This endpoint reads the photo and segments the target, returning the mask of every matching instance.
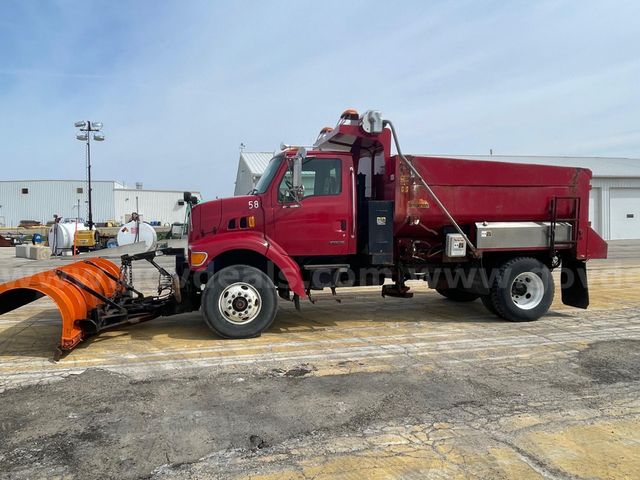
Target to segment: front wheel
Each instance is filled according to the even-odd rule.
[[[248,338],[258,336],[270,326],[274,321],[278,305],[276,289],[268,276],[261,271],[253,267],[245,265],[234,265],[223,269],[216,273],[208,282],[203,293],[202,302],[202,308],[204,320],[208,327],[221,336],[227,338]]]
[[[537,320],[549,310],[554,298],[554,282],[549,268],[537,259],[526,257],[519,257],[507,261],[500,266],[497,276],[490,290],[490,299],[485,300],[490,304],[499,316],[507,320],[517,322]]]

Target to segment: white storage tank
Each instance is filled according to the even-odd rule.
[[[144,242],[148,251],[154,248],[157,242],[157,235],[155,229],[147,223],[136,221],[131,221],[120,227],[117,236],[117,240],[118,246],[130,245],[139,242]]]
[[[88,229],[84,224],[78,223],[55,223],[49,228],[48,235],[48,242],[53,255],[58,255],[67,250],[72,250],[74,242],[75,232]]]

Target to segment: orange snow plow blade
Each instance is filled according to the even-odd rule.
[[[109,303],[112,297],[123,290],[122,282],[119,281],[120,269],[114,263],[102,258],[93,258],[89,260],[81,261],[5,283],[0,285],[0,315],[28,304],[44,296],[49,296],[56,304],[62,316],[62,330],[59,348],[63,350],[71,350],[91,333],[83,326],[84,320],[90,320],[92,311],[102,304]]]

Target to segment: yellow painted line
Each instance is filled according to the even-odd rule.
[[[181,354],[158,352],[131,354],[125,359],[119,357],[116,363],[113,357],[86,358],[67,363],[49,364],[41,361],[21,366],[4,361],[0,370],[3,374],[5,385],[27,384],[36,379],[81,371],[93,365],[113,371],[152,371],[158,368],[167,369],[205,367],[231,367],[245,365],[262,365],[291,362],[319,362],[323,364],[340,361],[358,361],[368,359],[420,358],[431,357],[439,363],[452,363],[482,361],[496,361],[507,358],[536,356],[543,352],[545,358],[557,354],[565,354],[569,346],[578,345],[585,340],[595,340],[621,337],[629,338],[633,332],[623,331],[613,337],[608,330],[597,329],[590,331],[583,331],[579,337],[562,332],[548,334],[544,337],[512,335],[506,338],[476,338],[474,347],[471,339],[462,339],[458,341],[418,341],[414,338],[405,337],[408,343],[401,344],[395,343],[377,344],[380,338],[360,339],[363,345],[348,344],[342,347],[329,348],[326,344],[314,342],[298,345],[299,349],[277,351],[269,350],[237,353],[239,349],[228,349],[224,351],[205,352],[213,355],[206,355],[188,350]],[[640,339],[640,331],[636,327],[635,334]],[[521,355],[513,350],[526,350]],[[499,353],[506,350],[510,353],[506,355]],[[464,353],[464,359],[459,358]]]
[[[267,334],[260,343],[251,344],[245,341],[225,341],[211,340],[215,345],[209,347],[193,346],[187,350],[192,354],[219,354],[224,355],[250,351],[260,352],[265,349],[272,353],[286,352],[299,347],[307,348],[311,346],[322,348],[329,346],[341,345],[345,347],[362,348],[362,345],[379,346],[397,346],[406,344],[417,348],[430,347],[442,352],[449,351],[450,344],[458,349],[465,349],[467,344],[478,345],[482,348],[497,348],[501,346],[526,346],[532,344],[539,344],[541,338],[546,338],[551,343],[557,343],[606,338],[610,337],[614,338],[623,334],[629,335],[640,334],[640,321],[622,326],[607,326],[606,331],[599,327],[592,328],[576,327],[577,331],[563,331],[541,332],[535,334],[514,332],[504,327],[499,331],[493,331],[491,336],[478,337],[475,332],[458,332],[471,338],[450,339],[454,334],[450,332],[420,332],[405,334],[386,335],[382,334],[342,338],[325,339],[323,335],[310,335],[306,340],[288,341],[281,341]],[[125,358],[137,359],[169,356],[186,352],[183,345],[175,346],[169,345],[162,350],[137,352],[131,351],[125,354]],[[16,365],[20,363],[30,363],[34,360],[21,358],[14,358],[0,362],[0,368]],[[85,358],[67,357],[71,361],[99,361],[103,357]],[[418,342],[425,338],[428,342]],[[493,336],[501,334],[502,338]]]

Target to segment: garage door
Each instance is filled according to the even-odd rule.
[[[600,188],[596,187],[590,191],[589,202],[589,220],[593,228],[599,233],[601,233],[599,220],[600,218]]]
[[[640,239],[640,189],[636,188],[612,188],[610,191],[610,227],[611,239]]]

